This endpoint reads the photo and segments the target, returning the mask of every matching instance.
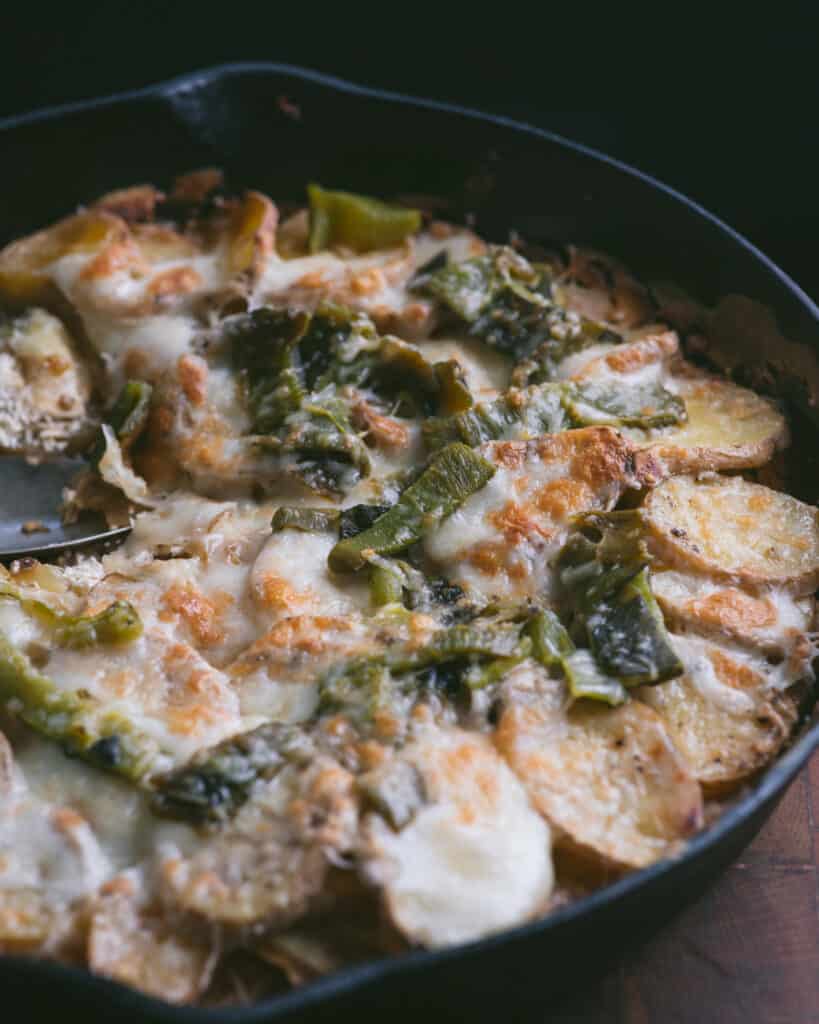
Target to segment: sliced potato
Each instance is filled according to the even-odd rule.
[[[127,237],[127,226],[120,218],[101,210],[88,210],[60,221],[48,228],[12,242],[0,251],[0,298],[16,308],[53,297],[49,265],[67,254],[76,253],[92,254]]]
[[[55,947],[58,934],[67,930],[72,916],[70,910],[53,901],[47,894],[32,888],[0,889],[0,954],[7,954],[45,951],[49,944]]]
[[[560,377],[583,381],[604,381],[616,379],[627,385],[654,383],[659,381],[668,363],[679,352],[679,341],[675,332],[658,330],[624,344],[596,346],[566,358],[560,369],[569,363],[570,374],[560,373]]]
[[[662,718],[649,707],[633,700],[615,709],[586,700],[570,706],[563,682],[549,679],[544,672],[525,663],[513,672],[505,684],[504,709],[495,734],[495,743],[525,787],[534,806],[555,829],[556,846],[571,849],[594,862],[613,869],[641,868],[674,852],[680,842],[693,834],[704,822],[700,787]]]
[[[670,565],[713,573],[754,584],[788,584],[801,593],[810,593],[819,584],[819,510],[788,495],[736,477],[719,477],[699,480],[689,475],[668,480],[650,492],[643,506],[652,550]]]
[[[686,675],[657,686],[640,688],[635,694],[661,715],[673,732],[675,741],[691,765],[696,777],[709,795],[733,789],[761,769],[776,755],[788,738],[796,722],[798,701],[792,692],[773,691],[762,664],[706,640],[694,637],[674,637],[674,644],[686,667]]]
[[[757,588],[734,585],[723,580],[714,580],[706,576],[668,570],[653,572],[651,581],[653,593],[657,598],[668,621],[675,627],[702,635],[731,640],[769,653],[803,660],[810,652],[810,645],[805,643],[805,634],[812,629],[816,605],[812,596],[795,597],[784,588]]]
[[[631,431],[630,435],[650,447],[672,474],[710,470],[727,470],[762,466],[772,458],[776,451],[786,445],[788,436],[785,418],[773,403],[751,391],[720,378],[696,375],[685,375],[672,378],[670,385],[685,401],[688,421],[680,426],[645,432]]]
[[[91,393],[90,372],[80,358],[73,341],[61,320],[36,307],[0,327],[0,450],[31,454],[62,451],[87,425],[87,408]]]
[[[327,856],[348,851],[357,830],[357,806],[352,795],[352,776],[328,758],[317,758],[305,772],[286,767],[242,808],[231,824],[190,857],[166,860],[161,871],[166,898],[176,906],[201,918],[231,927],[283,927],[304,914],[311,907],[322,888],[327,870]]]
[[[207,988],[215,958],[206,932],[200,935],[198,941],[180,934],[175,922],[164,915],[159,908],[151,909],[139,906],[133,896],[123,892],[113,892],[98,899],[91,917],[87,954],[90,967],[96,972],[172,1003],[191,1002]]]
[[[427,802],[400,831],[393,831],[383,818],[373,815],[368,824],[365,868],[371,878],[383,886],[386,905],[394,925],[412,941],[434,948],[467,941],[519,924],[545,909],[553,884],[549,829],[528,804],[524,789],[485,737],[456,729],[430,730],[410,744],[400,755],[418,770],[424,780]]]
[[[209,844],[190,859],[167,861],[163,867],[163,878],[167,893],[174,905],[208,921],[236,928],[253,926],[276,927],[285,926],[306,912],[313,897],[320,891],[326,867],[320,848],[309,849],[280,835],[258,837],[232,834]]]

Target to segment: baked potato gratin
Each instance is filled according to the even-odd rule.
[[[599,252],[489,245],[470,231],[382,201],[309,185],[309,207],[283,215],[263,193],[228,194],[215,170],[184,175],[166,195],[147,185],[122,190],[0,251],[0,441],[3,451],[37,459],[82,452],[88,466],[65,496],[66,517],[90,508],[133,530],[120,548],[51,565],[22,558],[0,573],[0,950],[73,962],[167,1000],[212,1005],[254,999],[364,959],[473,940],[535,919],[627,872],[672,856],[789,742],[811,683],[819,541],[817,510],[783,491],[787,422],[774,402],[689,362],[653,293]]]

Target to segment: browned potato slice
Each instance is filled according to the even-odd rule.
[[[679,352],[679,343],[676,332],[658,329],[622,344],[610,345],[602,344],[568,357],[561,365],[561,372],[565,367],[568,372],[559,375],[574,380],[605,380],[615,377],[625,383],[633,381],[644,383],[649,377],[659,377],[668,361]],[[599,354],[595,354],[599,349],[604,350]]]
[[[7,954],[38,951],[42,949],[60,930],[61,918],[70,913],[50,902],[41,892],[29,888],[0,890],[0,954]]]
[[[121,219],[102,210],[89,210],[58,222],[49,228],[13,242],[0,251],[0,297],[15,307],[40,301],[50,293],[50,279],[47,270],[49,264],[69,253],[75,252],[92,253],[127,236],[127,227]]]
[[[713,580],[705,576],[668,570],[652,573],[652,589],[661,606],[666,619],[675,627],[702,635],[731,640],[769,653],[793,658],[801,663],[811,652],[804,635],[812,629],[816,604],[811,596],[795,597],[783,588],[757,588],[733,585],[725,580]]]
[[[150,909],[139,906],[133,896],[125,892],[115,891],[98,899],[91,917],[87,954],[90,967],[96,972],[173,1003],[191,1002],[207,987],[214,960],[205,931],[198,942],[181,934],[174,920],[165,916],[159,908]]]
[[[557,846],[567,847],[604,866],[619,869],[640,868],[674,852],[680,842],[693,834],[704,823],[700,787],[662,718],[649,707],[633,700],[616,709],[584,700],[569,706],[563,682],[548,679],[542,671],[523,666],[508,680],[504,710],[494,737],[498,748],[523,783],[533,804],[555,829]]]
[[[262,273],[274,249],[275,235],[278,219],[278,211],[270,199],[262,193],[249,190],[234,212],[229,229],[229,251],[228,260],[229,268],[232,273],[249,273],[255,278]]]
[[[669,479],[649,493],[644,505],[650,544],[656,554],[671,565],[713,573],[755,584],[787,584],[804,594],[814,590],[819,582],[819,510],[788,495],[747,481],[739,477],[720,477],[698,480],[690,475]]]
[[[674,377],[671,384],[685,401],[688,419],[684,425],[647,432],[630,432],[635,439],[644,438],[645,442],[672,473],[678,473],[758,467],[769,461],[777,450],[787,444],[787,427],[784,417],[772,403],[753,392],[724,379],[696,375]]]
[[[34,455],[64,450],[72,440],[76,441],[87,422],[87,406],[91,393],[91,381],[88,369],[80,358],[70,335],[60,320],[43,310],[35,308],[0,327],[0,450]]]
[[[204,919],[237,928],[250,926],[283,927],[306,913],[323,887],[327,867],[327,855],[348,851],[357,830],[357,806],[352,794],[352,776],[330,758],[317,758],[304,773],[287,767],[238,812],[232,823],[191,857],[165,861],[161,872],[166,898],[178,907]]]
[[[163,869],[164,882],[169,896],[178,907],[213,922],[238,928],[259,925],[281,927],[302,916],[321,887],[326,865],[320,849],[308,849],[284,836],[267,834],[261,837],[246,835],[232,835],[214,841],[188,860],[167,862]]]
[[[777,753],[789,737],[797,718],[797,700],[793,693],[773,690],[763,666],[748,658],[700,638],[675,636],[675,646],[686,664],[686,675],[657,686],[639,688],[637,695],[660,714],[672,730],[676,743],[690,763],[697,778],[709,794],[730,790],[764,767]]]
[[[553,884],[549,829],[530,806],[524,788],[485,736],[454,729],[429,729],[402,751],[401,758],[420,773],[426,801],[398,832],[378,816],[372,815],[365,836],[365,869],[369,877],[381,886],[392,923],[410,940],[433,948],[471,940],[523,922],[545,909]]]

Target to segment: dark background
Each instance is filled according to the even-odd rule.
[[[654,175],[703,204],[760,246],[818,301],[819,172],[819,51],[814,3],[761,4],[760,11],[712,0],[711,9],[657,3],[650,12],[626,19],[623,4],[558,6],[551,0],[532,5],[471,6],[463,12],[441,2],[431,11],[414,2],[376,8],[348,3],[331,19],[319,5],[296,0],[268,0],[263,5],[227,0],[219,5],[115,0],[48,7],[16,0],[0,7],[0,116],[138,87],[214,64],[240,60],[273,60],[307,66],[364,84],[453,102],[525,120],[603,150]],[[716,887],[647,948],[599,981],[592,966],[588,987],[552,1021],[695,1022],[714,1020],[799,1024],[816,1019],[819,938],[815,910],[819,838],[819,768],[809,791],[803,777],[792,789],[770,827]],[[102,149],[88,152],[88,161],[107,161]],[[14,152],[0,151],[0,160],[14,160]],[[14,204],[14,195],[5,195],[0,206]]]
[[[177,74],[232,60],[272,60],[300,64],[366,84],[486,109],[531,122],[613,154],[689,194],[758,244],[815,297],[819,297],[819,263],[814,256],[814,238],[819,234],[817,101],[819,97],[817,22],[810,3],[762,5],[757,16],[748,5],[706,8],[660,5],[628,19],[622,6],[578,5],[562,8],[547,0],[534,5],[471,7],[349,4],[330,16],[320,6],[270,0],[265,4],[141,2],[73,3],[50,9],[20,1],[0,12],[0,116],[144,85]],[[566,107],[608,107],[607,113],[570,110]],[[105,161],[103,151],[88,157]]]

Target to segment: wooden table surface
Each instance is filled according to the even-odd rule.
[[[819,1017],[819,752],[799,775],[762,831],[742,855],[695,904],[685,910],[635,955],[578,998],[553,1009],[543,1019],[550,1024],[768,1024],[815,1024]]]

